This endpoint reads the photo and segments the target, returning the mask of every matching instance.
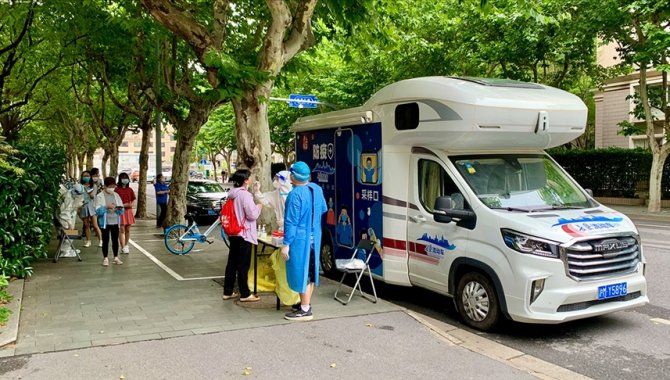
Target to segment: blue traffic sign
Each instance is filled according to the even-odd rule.
[[[199,162],[203,165],[206,165],[207,164],[207,160],[206,159],[203,159]]]
[[[312,95],[294,94],[289,94],[289,107],[298,108],[317,108],[317,104],[318,100],[316,96]]]

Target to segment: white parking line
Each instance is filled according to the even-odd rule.
[[[670,320],[668,320],[660,318],[652,318],[649,320],[655,323],[661,324],[670,325]]]
[[[164,270],[178,281],[201,280],[223,278],[226,276],[210,276],[206,277],[186,278],[183,277],[171,269],[154,256],[147,251],[138,244],[131,239],[130,238],[129,243],[131,244],[139,251],[161,268]]]
[[[130,238],[129,243],[131,244],[148,258],[169,274],[176,279],[180,281],[184,281],[184,278],[178,274],[168,267],[155,257],[131,239]]]

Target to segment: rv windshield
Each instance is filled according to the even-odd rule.
[[[481,201],[490,208],[500,208],[512,211],[523,211],[527,212],[569,208],[583,208],[595,206],[589,199],[578,187],[554,162],[544,155],[500,154],[502,155],[454,156],[450,159],[471,188]]]

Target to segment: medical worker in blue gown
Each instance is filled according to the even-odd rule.
[[[287,277],[289,287],[300,294],[300,304],[294,306],[294,310],[285,315],[285,319],[299,321],[313,319],[310,301],[315,285],[318,286],[319,258],[321,239],[321,224],[322,216],[327,210],[326,202],[321,187],[309,182],[311,170],[306,163],[299,161],[290,166],[290,176],[293,187],[286,200],[284,222],[284,237],[281,252],[286,263]]]

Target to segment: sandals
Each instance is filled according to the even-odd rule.
[[[239,297],[239,293],[235,292],[234,292],[230,295],[225,295],[225,293],[222,297],[223,300],[228,300],[233,299]]]
[[[260,300],[260,297],[256,295],[252,294],[251,293],[248,297],[244,298],[240,298],[240,302],[255,302]]]

